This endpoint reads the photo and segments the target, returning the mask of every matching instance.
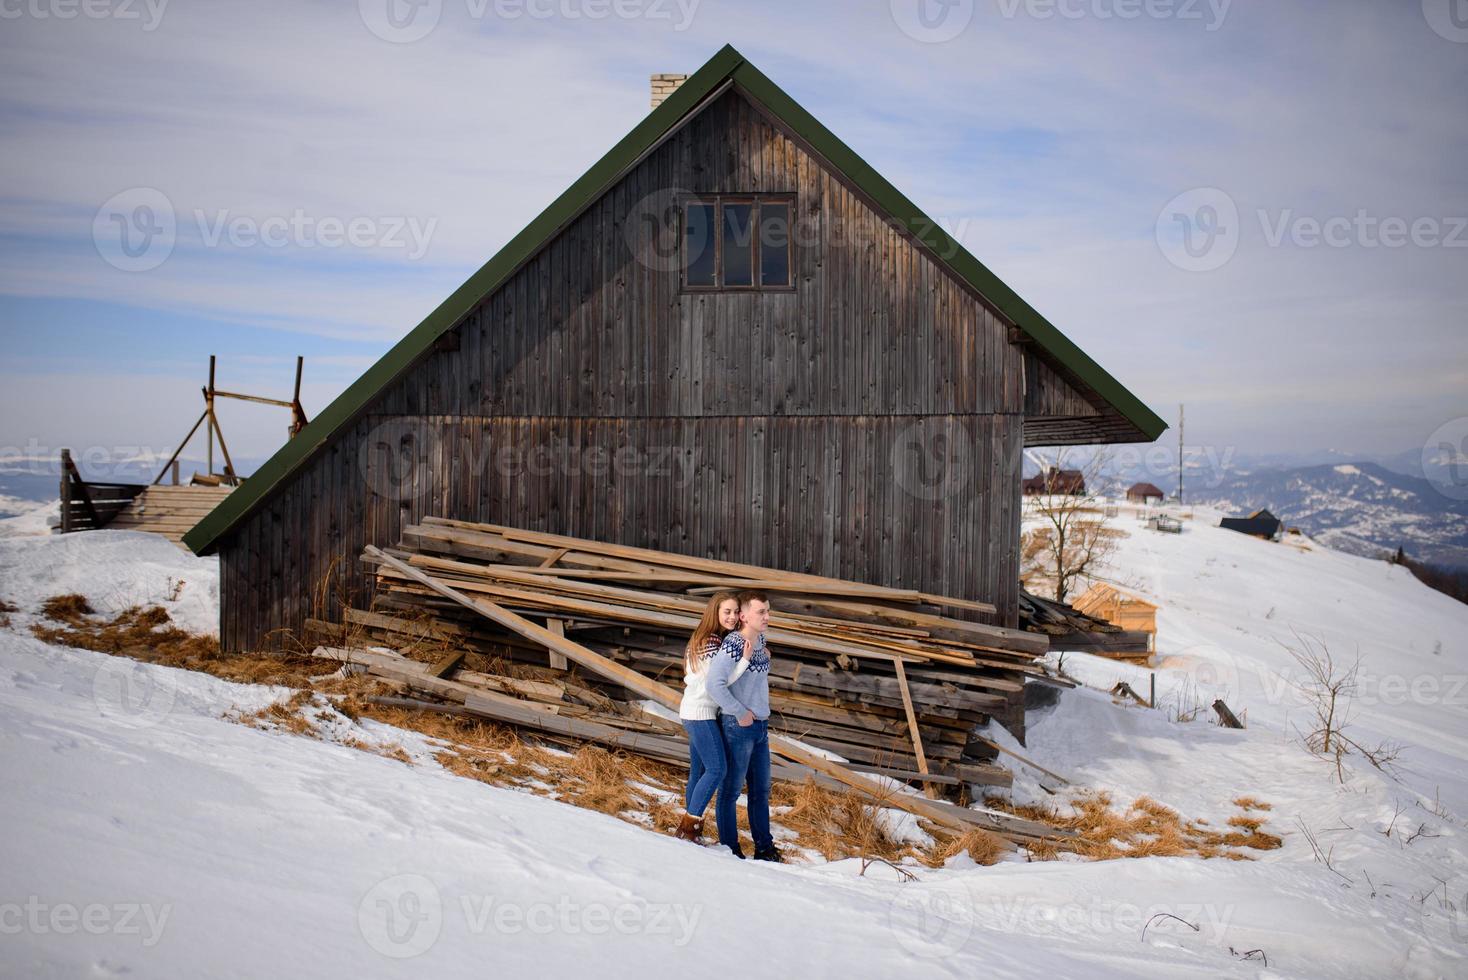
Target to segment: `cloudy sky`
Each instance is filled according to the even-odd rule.
[[[307,356],[304,402],[314,414],[514,234],[647,112],[648,74],[695,69],[726,42],[736,46],[1167,420],[1186,402],[1188,442],[1253,452],[1402,452],[1468,411],[1468,0],[865,0],[839,3],[708,0],[254,0],[0,0],[0,452],[74,445],[171,450],[198,412],[208,354],[221,355],[221,388],[287,396],[296,354]],[[266,457],[283,439],[286,415],[274,408],[228,405],[221,412],[236,455]]]

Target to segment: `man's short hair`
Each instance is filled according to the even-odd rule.
[[[761,601],[768,605],[769,601],[767,594],[763,591],[759,590],[744,590],[735,595],[741,609],[745,607],[752,601]]]

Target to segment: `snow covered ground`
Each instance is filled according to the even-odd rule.
[[[46,537],[43,511],[0,523],[0,598],[20,608],[0,636],[0,975],[20,977],[706,976],[729,972],[773,976],[1447,977],[1468,975],[1468,688],[1468,608],[1420,585],[1403,569],[1335,552],[1262,542],[1214,527],[1204,511],[1176,537],[1129,522],[1110,576],[1159,602],[1160,711],[1116,705],[1102,690],[1123,677],[1145,691],[1147,670],[1069,654],[1064,668],[1088,683],[1031,715],[1027,755],[1079,784],[1107,790],[1122,804],[1143,795],[1221,826],[1243,793],[1273,804],[1266,827],[1286,843],[1251,862],[1173,858],[975,865],[965,857],[905,884],[881,867],[860,876],[854,862],[779,867],[736,861],[586,810],[456,777],[436,766],[422,737],[367,722],[359,736],[370,744],[400,744],[414,763],[230,721],[289,693],[42,643],[27,630],[45,597],[76,590],[104,612],[156,601],[188,628],[212,628],[217,606],[217,567],[152,536],[120,531]],[[1363,682],[1349,731],[1365,744],[1393,738],[1404,746],[1397,780],[1351,757],[1344,782],[1298,743],[1306,711],[1290,683],[1292,630],[1325,640],[1337,657],[1362,655]],[[1178,709],[1221,696],[1249,721],[1246,732],[1171,720]],[[1015,794],[1046,797],[1033,770],[1018,768]],[[1300,822],[1331,852],[1331,867],[1315,859]]]

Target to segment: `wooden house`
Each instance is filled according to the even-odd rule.
[[[1077,611],[1120,627],[1131,635],[1142,634],[1142,643],[1106,651],[1103,655],[1124,659],[1147,659],[1155,651],[1156,617],[1158,606],[1134,594],[1108,583],[1096,582],[1072,604]]]
[[[1220,527],[1268,540],[1276,540],[1284,532],[1284,524],[1266,509],[1259,509],[1243,518],[1223,518],[1220,522]]]
[[[1025,447],[1152,441],[1167,427],[1158,417],[736,50],[727,46],[667,96],[599,161],[187,535],[189,548],[221,559],[221,639],[225,651],[284,646],[309,617],[336,620],[344,602],[365,602],[373,576],[360,560],[365,545],[393,546],[404,526],[430,516],[479,521],[966,597],[996,606],[988,621],[1013,628],[1018,620],[1021,461]]]
[[[1022,481],[1022,493],[1029,496],[1052,495],[1062,495],[1083,496],[1086,492],[1084,475],[1081,470],[1062,469],[1052,466],[1041,473]]]
[[[1161,489],[1148,482],[1138,482],[1129,487],[1126,493],[1126,500],[1131,503],[1146,505],[1161,504],[1166,496]]]

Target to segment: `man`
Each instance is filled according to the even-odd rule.
[[[721,728],[727,750],[728,764],[716,804],[716,819],[719,841],[743,860],[738,834],[736,802],[742,789],[747,793],[747,811],[755,848],[754,859],[778,862],[782,860],[770,834],[769,799],[771,776],[768,736],[770,660],[765,641],[770,608],[767,596],[761,591],[745,591],[737,594],[743,625],[725,637],[716,656],[707,669],[706,691],[719,706]],[[741,660],[747,664],[743,674],[731,682],[729,678]]]

